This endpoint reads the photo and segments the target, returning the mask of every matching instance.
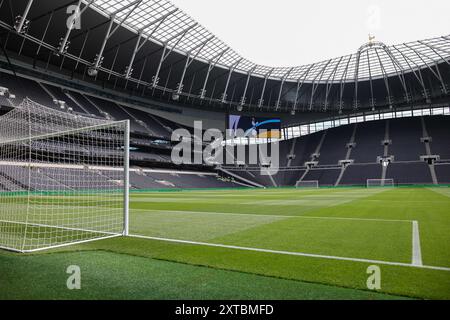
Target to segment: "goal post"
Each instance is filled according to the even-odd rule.
[[[367,188],[374,187],[394,187],[394,179],[367,179],[367,180],[366,184]]]
[[[319,188],[319,185],[318,180],[309,180],[307,181],[297,181],[295,187],[298,188]]]
[[[129,162],[129,121],[113,121],[86,117],[76,114],[62,112],[38,104],[26,98],[20,105],[0,117],[0,248],[23,252],[29,252],[128,234]]]

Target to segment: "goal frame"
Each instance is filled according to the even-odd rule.
[[[387,178],[383,179],[367,179],[366,182],[366,188],[377,187],[393,187],[395,186],[395,182],[394,179],[390,178]],[[370,182],[380,182],[379,185],[370,185]],[[392,182],[388,185],[386,185],[386,182]]]
[[[319,188],[319,181],[317,180],[305,180],[303,181],[297,181],[295,185],[295,188],[306,188],[315,189]],[[315,185],[313,186],[301,186],[299,185],[303,183],[310,183]]]
[[[129,178],[130,163],[129,159],[130,155],[130,120],[112,121],[105,123],[73,129],[26,137],[15,139],[11,139],[0,141],[0,146],[5,145],[23,142],[28,142],[61,136],[80,133],[84,132],[110,128],[116,126],[123,126],[123,180],[123,229],[121,233],[85,229],[81,228],[73,228],[54,225],[49,225],[15,221],[10,223],[26,225],[25,227],[29,225],[33,226],[67,230],[74,230],[104,234],[104,236],[99,237],[95,237],[88,239],[71,241],[53,245],[30,249],[24,249],[23,245],[21,249],[7,246],[0,243],[0,249],[22,253],[28,253],[73,245],[100,240],[116,237],[129,235],[129,198],[130,176]],[[28,201],[32,191],[29,189],[23,192],[28,194]],[[25,164],[29,168],[33,167],[31,161]],[[23,241],[25,242],[26,236],[26,230],[23,235]],[[0,218],[0,222],[10,222]]]

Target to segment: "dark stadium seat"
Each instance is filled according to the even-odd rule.
[[[317,180],[319,181],[319,186],[334,186],[338,178],[341,171],[341,169],[312,169],[308,171],[308,172],[302,180],[302,181]]]
[[[356,145],[352,150],[350,157],[352,159],[357,163],[372,163],[376,162],[378,156],[383,155],[383,147],[381,142],[384,138],[385,128],[385,121],[381,120],[382,121],[372,121],[364,123],[358,124],[358,126],[355,139]]]
[[[382,165],[373,163],[375,164],[352,164],[346,167],[346,168],[339,184],[340,185],[366,185],[367,179],[380,179],[382,172]]]
[[[433,183],[428,165],[424,162],[395,162],[388,165],[387,169],[386,178],[390,178],[394,179],[395,184],[431,184]]]
[[[346,144],[350,142],[350,139],[353,133],[354,125],[345,126],[329,129],[321,148],[319,160],[319,165],[337,165],[339,160],[344,160],[346,155],[348,148],[347,150]]]
[[[440,155],[440,159],[450,159],[450,123],[449,116],[429,116],[424,118],[427,127],[428,135],[431,136],[432,140],[430,144],[431,146],[431,153],[436,155]]]
[[[420,159],[420,156],[426,154],[425,145],[420,139],[422,136],[422,131],[421,122],[419,117],[412,117],[412,118],[390,119],[390,132],[389,137],[392,141],[392,143],[389,147],[389,155],[393,155],[396,161],[416,161]]]
[[[448,164],[443,164],[435,165],[435,169],[437,177],[438,183],[445,184],[450,184],[450,163]]]

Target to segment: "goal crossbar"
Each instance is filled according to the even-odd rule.
[[[394,179],[388,178],[384,178],[386,179],[367,179],[366,182],[366,187],[393,187],[394,185]]]
[[[14,139],[7,140],[3,141],[0,141],[0,145],[6,145],[8,144],[24,142],[36,140],[41,140],[56,137],[75,134],[84,132],[97,130],[109,128],[112,126],[126,125],[130,120],[121,120],[123,121],[112,122],[96,125],[79,128],[63,131],[55,132],[39,135]]]
[[[314,188],[318,188],[319,186],[319,181],[317,180],[303,180],[301,181],[297,181],[295,185],[295,187]]]

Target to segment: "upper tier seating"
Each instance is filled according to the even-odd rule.
[[[392,144],[388,146],[388,155],[394,155],[394,162],[388,166],[386,178],[393,178],[398,184],[425,184],[432,183],[430,169],[426,163],[420,161],[420,156],[426,155],[425,143],[421,142],[422,130],[421,117],[389,119],[389,139],[392,139]],[[383,139],[384,141],[387,120],[379,120],[362,123],[358,123],[355,138],[356,145],[351,150],[350,159],[355,161],[347,167],[339,183],[341,185],[365,185],[368,179],[382,179],[382,166],[377,161],[377,157],[384,155]],[[323,143],[319,151],[318,165],[313,167],[302,180],[319,180],[319,185],[334,185],[341,171],[337,162],[344,159],[347,151],[346,145],[350,140],[355,125],[351,124],[346,126],[328,129]],[[278,186],[294,186],[306,170],[304,163],[312,160],[311,156],[316,150],[325,131],[320,132],[281,142],[280,146],[280,167],[287,166],[287,155],[291,153],[294,144],[294,156],[289,167],[295,167],[297,171],[287,171],[281,170],[272,177]],[[425,120],[429,134],[432,138],[431,153],[441,155],[441,159],[450,158],[450,116],[426,116]],[[273,186],[272,179],[260,175],[254,167],[252,173],[236,170],[235,173],[245,178],[259,183],[266,186]],[[439,183],[439,175],[446,167],[436,165]],[[445,177],[445,171],[440,174]]]
[[[301,181],[317,180],[319,181],[319,185],[322,186],[333,186],[336,182],[340,173],[341,169],[311,169],[305,176]]]
[[[108,117],[115,120],[130,119],[131,132],[165,139],[169,139],[173,130],[182,126],[163,118],[133,108],[129,108],[117,103],[108,101],[108,100],[84,94],[71,90],[64,89],[55,85],[41,83],[22,77],[18,78],[12,75],[4,73],[0,73],[0,86],[7,88],[17,97],[11,101],[15,104],[20,104],[23,99],[27,97],[36,102],[55,109],[66,111],[73,110],[70,112],[85,114],[89,116],[104,119]],[[6,97],[0,96],[0,105],[10,106],[10,104]],[[59,104],[55,103],[54,99],[65,102],[65,108],[61,108]]]
[[[437,177],[438,183],[445,184],[450,184],[450,164],[438,164],[440,165],[435,165],[435,170]]]
[[[416,161],[420,159],[420,156],[426,154],[424,143],[420,139],[422,136],[422,132],[421,121],[419,117],[413,117],[409,118],[390,119],[390,132],[389,137],[392,141],[392,143],[389,147],[389,155],[393,155],[395,157],[395,161]]]
[[[358,124],[355,139],[356,146],[352,150],[350,157],[352,159],[357,163],[375,163],[377,159],[377,156],[383,156],[383,147],[381,142],[384,138],[386,121],[372,121],[370,122],[362,123]]]
[[[354,125],[348,125],[346,126],[338,127],[329,131],[333,134],[327,134],[321,148],[319,160],[319,165],[337,165],[339,160],[344,160],[348,149],[346,146],[350,141],[354,129]]]
[[[431,154],[440,155],[441,160],[445,159],[450,160],[450,129],[449,116],[430,116],[424,118],[426,124],[428,135],[432,137],[431,148]]]
[[[345,170],[340,182],[339,185],[366,185],[367,179],[380,179],[382,174],[382,166],[379,164],[372,163],[374,164],[352,164],[348,166]]]
[[[424,162],[409,162],[401,163],[395,162],[388,165],[387,170],[386,177],[387,179],[392,178],[396,184],[431,184],[433,183],[428,165]]]

